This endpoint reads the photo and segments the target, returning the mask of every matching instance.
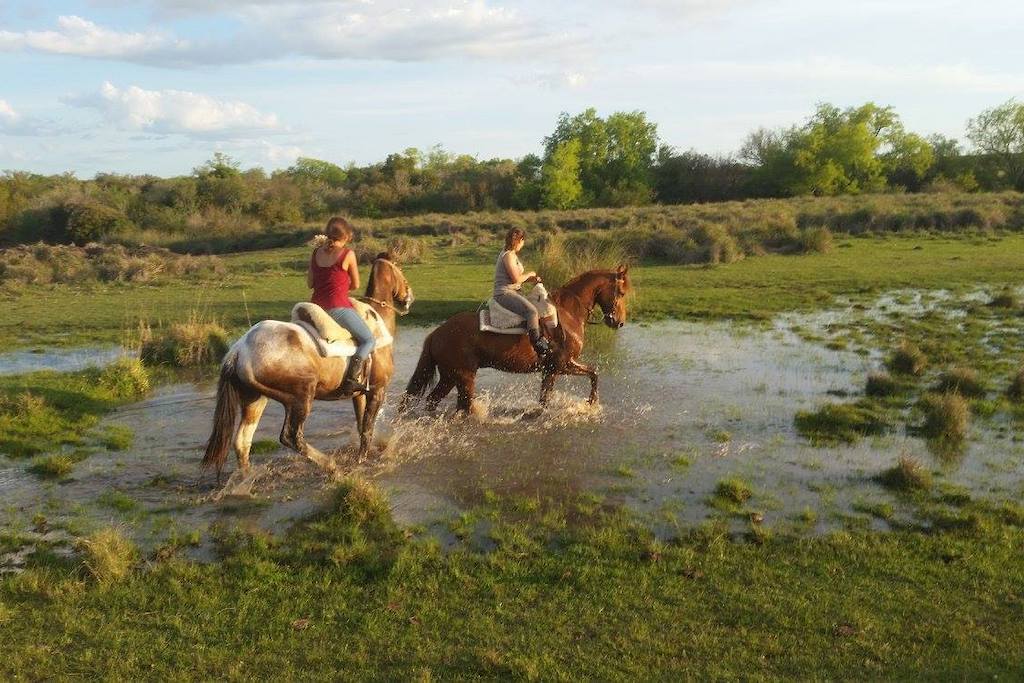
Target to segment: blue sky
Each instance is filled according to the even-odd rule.
[[[249,166],[288,167],[299,154],[341,163],[379,161],[392,151],[437,144],[482,158],[515,157],[538,151],[560,112],[643,110],[657,123],[663,143],[713,153],[733,153],[751,129],[799,123],[820,100],[848,106],[870,101],[894,106],[909,130],[962,137],[966,120],[986,108],[1024,94],[1024,43],[1017,34],[1024,23],[1024,3],[1006,1],[958,2],[940,0],[839,3],[803,0],[635,0],[629,3],[604,1],[306,0],[302,2],[169,0],[71,0],[43,3],[0,0],[0,168],[50,173],[72,170],[82,178],[106,171],[168,175],[186,173],[220,149]]]

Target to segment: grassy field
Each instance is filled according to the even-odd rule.
[[[906,235],[839,239],[830,253],[800,255],[766,255],[715,266],[639,263],[632,271],[637,293],[632,304],[633,319],[688,318],[766,319],[782,311],[817,309],[827,306],[838,296],[857,297],[903,287],[960,289],[980,285],[999,286],[1020,283],[1024,265],[1024,235],[1009,234],[1000,236],[948,236]],[[154,284],[115,284],[49,285],[4,293],[5,316],[0,321],[0,349],[117,342],[142,319],[155,327],[186,319],[196,311],[219,321],[235,333],[263,318],[287,319],[292,305],[308,296],[304,281],[307,251],[302,247],[223,256],[228,274],[216,280]],[[433,324],[460,310],[473,309],[488,295],[492,271],[491,254],[479,248],[449,249],[437,248],[424,255],[424,261],[403,268],[418,297],[413,311],[401,324]]]
[[[715,521],[661,541],[624,511],[589,493],[568,503],[495,497],[456,520],[454,547],[441,549],[431,533],[397,527],[380,492],[364,482],[346,481],[330,508],[276,536],[219,528],[220,562],[204,564],[187,561],[175,541],[144,558],[115,532],[86,538],[69,558],[42,543],[24,572],[0,580],[0,678],[231,678],[307,677],[408,678],[645,679],[649,678],[972,679],[1011,675],[1024,669],[1024,562],[1024,510],[1016,503],[990,503],[944,487],[901,486],[917,513],[887,534],[858,527],[818,537],[763,528],[755,520],[739,538]],[[632,269],[637,292],[631,303],[633,319],[688,318],[764,321],[781,312],[821,310],[842,297],[865,302],[891,289],[993,289],[1019,284],[1024,267],[1024,234],[841,236],[827,253],[755,256],[713,266],[640,262]],[[285,318],[294,302],[304,297],[305,248],[287,248],[223,256],[227,274],[217,280],[169,283],[53,285],[6,291],[0,330],[0,349],[118,342],[143,319],[157,328],[202,313],[236,332],[260,318]],[[100,448],[95,418],[144,389],[87,372],[70,375],[39,374],[2,379],[0,420],[22,420],[20,395],[34,395],[53,416],[3,436],[30,456],[57,446],[68,433],[84,448]],[[431,324],[458,310],[475,307],[487,293],[492,267],[488,250],[478,246],[444,247],[440,237],[405,271],[418,296],[413,314],[400,324]],[[872,348],[892,349],[901,334],[919,338],[936,372],[974,357],[989,343],[981,326],[958,334],[941,315],[894,325],[867,324],[838,331]],[[1019,304],[977,310],[979,324],[1019,317]],[[905,404],[933,382],[929,375],[900,381],[918,387],[889,402]],[[21,547],[25,538],[0,530],[0,554]],[[980,368],[987,379],[1002,379],[1012,358]]]
[[[413,679],[484,677],[532,679],[869,679],[979,679],[1021,671],[1024,659],[1018,645],[1024,637],[1024,565],[1019,560],[1024,512],[1020,507],[990,508],[955,497],[918,499],[931,513],[931,530],[911,529],[885,534],[858,531],[815,538],[757,536],[739,541],[710,525],[664,543],[589,497],[559,508],[537,500],[493,500],[476,514],[489,550],[469,539],[443,552],[434,541],[407,536],[391,522],[386,503],[370,485],[352,481],[341,486],[335,504],[280,539],[234,533],[222,538],[224,558],[217,564],[197,564],[176,558],[172,547],[142,565],[116,534],[93,537],[81,565],[48,556],[25,573],[0,580],[0,674],[5,678],[225,678],[233,680],[322,677]]]

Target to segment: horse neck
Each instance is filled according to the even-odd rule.
[[[604,276],[599,273],[588,273],[573,280],[552,293],[552,297],[557,305],[566,310],[572,317],[585,323],[597,301],[597,294],[603,284]]]
[[[382,317],[389,332],[393,337],[396,331],[397,319],[391,294],[392,288],[389,281],[390,276],[381,276],[374,273],[367,285],[366,296],[373,300],[366,302]],[[386,303],[382,306],[378,301]]]

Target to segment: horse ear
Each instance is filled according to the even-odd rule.
[[[387,260],[392,261],[394,260],[393,255],[388,251],[384,251],[377,254],[376,259],[383,259]]]

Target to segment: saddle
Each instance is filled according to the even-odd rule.
[[[481,306],[479,313],[479,329],[483,331],[504,334],[526,334],[527,330],[524,318],[497,303],[493,297]],[[556,307],[548,299],[548,293],[542,284],[537,284],[525,297],[534,304],[537,309],[543,324],[552,330],[558,326],[558,316]]]
[[[318,305],[307,302],[299,302],[293,308],[291,314],[291,322],[300,326],[308,333],[323,357],[351,357],[355,353],[356,345],[350,332],[336,322]],[[368,324],[376,340],[376,349],[392,344],[393,339],[380,315],[369,305],[362,302],[353,300],[353,305],[358,313]]]

